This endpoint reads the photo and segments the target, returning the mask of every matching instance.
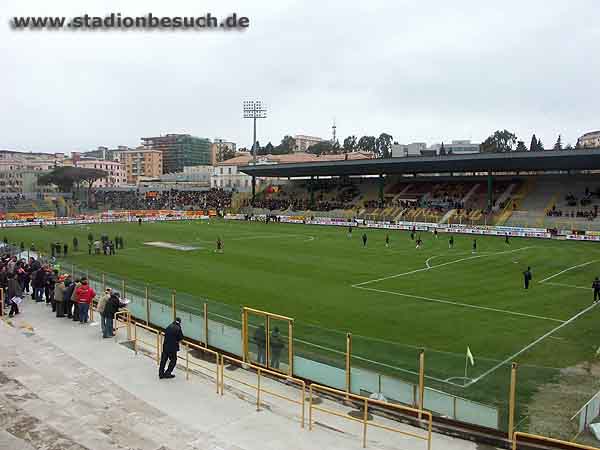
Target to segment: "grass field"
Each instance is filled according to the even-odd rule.
[[[455,248],[448,249],[448,235],[423,233],[424,246],[417,251],[407,232],[390,231],[391,248],[384,248],[385,230],[366,230],[369,244],[364,249],[357,229],[349,239],[345,228],[281,224],[212,221],[208,223],[184,222],[74,226],[2,230],[10,242],[32,244],[48,253],[50,241],[70,241],[77,235],[81,249],[68,259],[78,265],[190,294],[185,301],[193,307],[192,296],[204,297],[236,307],[240,304],[296,318],[296,338],[332,349],[331,360],[344,361],[335,350],[345,350],[345,332],[353,332],[353,353],[356,363],[414,381],[417,368],[417,349],[426,348],[428,386],[481,401],[503,405],[507,398],[510,361],[518,361],[525,368],[521,380],[523,403],[530,399],[538,386],[560,376],[560,370],[592,359],[600,342],[599,310],[592,306],[591,280],[600,273],[600,246],[588,243],[512,238],[509,246],[499,237],[477,237],[477,254],[471,252],[472,236],[455,235]],[[123,236],[126,248],[113,257],[87,255],[87,235],[91,231],[97,239],[103,233]],[[149,241],[161,241],[202,247],[195,251],[186,252],[144,245]],[[475,366],[469,367],[468,382],[463,379],[467,345],[475,357]],[[522,273],[530,265],[534,277],[530,290],[524,290]],[[224,238],[224,254],[214,253],[216,236]]]

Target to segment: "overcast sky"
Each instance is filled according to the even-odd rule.
[[[258,135],[260,142],[277,144],[284,134],[307,134],[329,138],[334,118],[340,141],[347,135],[390,133],[397,142],[449,142],[454,139],[470,139],[479,142],[496,129],[511,129],[528,145],[533,131],[551,148],[560,132],[564,142],[573,142],[584,132],[600,129],[600,0],[527,0],[492,2],[471,0],[435,1],[387,1],[193,0],[105,0],[1,0],[0,52],[1,70],[0,149],[63,152],[94,149],[98,146],[138,145],[141,137],[179,131],[209,138],[221,137],[237,142],[239,146],[252,146],[252,122],[242,119],[242,100],[262,99],[269,108],[269,117],[259,122]],[[143,14],[196,16],[210,12],[221,17],[235,12],[251,19],[247,31],[14,31],[8,24],[14,15],[56,16],[105,15],[111,12],[134,16]]]

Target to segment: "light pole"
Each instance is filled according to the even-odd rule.
[[[250,101],[243,101],[243,110],[244,118],[249,118],[253,119],[253,142],[252,149],[253,161],[253,165],[256,165],[256,154],[257,150],[256,145],[257,140],[256,133],[256,119],[267,118],[267,112],[266,108],[261,101],[252,100]],[[256,180],[254,174],[252,177],[252,205],[254,206],[255,201],[256,185]]]
[[[256,143],[257,139],[256,134],[256,119],[267,118],[267,110],[261,101],[251,100],[253,101],[243,101],[243,110],[244,118],[249,118],[253,119],[253,143],[252,148],[253,160],[253,164],[256,164]]]

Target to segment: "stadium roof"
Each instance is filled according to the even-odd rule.
[[[600,170],[600,149],[583,149],[584,150],[474,154],[427,157],[400,157],[402,158],[339,161],[320,161],[316,162],[246,166],[239,167],[241,171],[249,175],[260,177],[278,177],[339,176],[393,174],[473,172],[523,172],[567,170]]]

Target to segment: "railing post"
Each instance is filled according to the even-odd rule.
[[[222,354],[220,358],[220,363],[221,383],[221,396],[225,395],[224,394],[224,357]],[[219,358],[216,359],[219,360]]]
[[[309,430],[312,431],[312,414],[313,398],[313,394],[312,383],[309,388]]]
[[[242,360],[246,363],[248,358],[247,337],[247,312],[245,308],[246,307],[242,307],[242,330],[241,334],[242,342]]]
[[[203,306],[204,324],[204,338],[205,342],[204,343],[207,349],[209,344],[208,340],[209,341],[208,337],[209,337],[208,333],[209,329],[208,324],[208,306],[206,302],[205,302]]]
[[[189,380],[189,346],[190,345],[186,344],[186,380]]]
[[[131,341],[131,314],[129,310],[127,310],[127,336],[129,341]]]
[[[513,441],[515,407],[517,367],[517,363],[513,362],[511,366],[511,378],[510,382],[509,405],[508,432],[508,437],[509,441]]]
[[[126,298],[126,283],[124,279],[122,281],[122,298]]]
[[[267,314],[266,319],[267,326],[266,329],[266,339],[265,358],[265,367],[269,368],[270,366],[270,315]]]
[[[423,411],[424,403],[424,383],[425,361],[425,350],[421,349],[419,356],[419,398],[418,402],[419,416],[419,421],[422,415],[420,411]]]
[[[346,337],[346,361],[345,365],[346,375],[346,400],[349,401],[349,394],[351,390],[351,365],[352,343],[352,334],[347,332]]]
[[[260,411],[260,399],[261,381],[261,370],[259,367],[257,370],[257,411]]]
[[[150,311],[149,294],[149,290],[147,286],[146,285],[145,289],[146,313],[146,326],[149,326],[150,320]]]
[[[288,324],[288,337],[289,341],[288,350],[288,374],[289,376],[293,376],[293,359],[294,355],[293,350],[293,321],[289,321]]]
[[[134,323],[134,351],[137,356],[137,327]]]
[[[366,397],[364,400],[363,422],[363,448],[366,448],[367,433],[368,419],[368,400]]]
[[[176,311],[176,291],[177,290],[173,289],[171,299],[172,315],[173,315],[172,319],[174,322],[177,316]]]
[[[157,347],[156,345],[157,351],[156,358],[157,364],[160,364],[160,360],[159,356],[160,352],[160,332],[157,331]]]

